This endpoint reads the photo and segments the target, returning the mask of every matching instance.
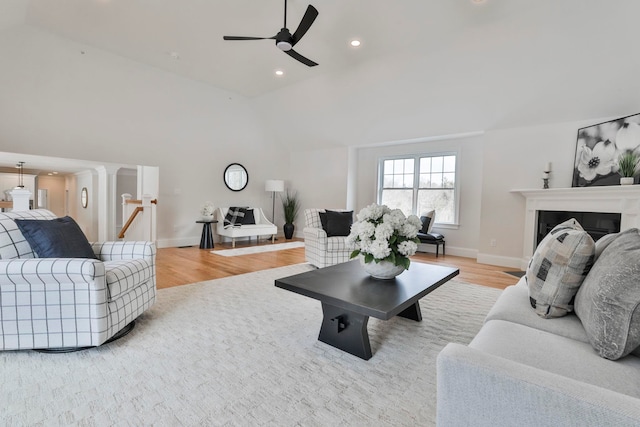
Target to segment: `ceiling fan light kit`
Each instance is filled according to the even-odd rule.
[[[244,41],[251,40],[265,40],[270,39],[275,41],[278,48],[293,58],[310,67],[318,65],[317,63],[297,53],[293,48],[307,32],[317,17],[319,12],[312,5],[308,5],[307,9],[297,29],[292,35],[286,25],[287,5],[287,0],[285,0],[284,7],[284,26],[275,36],[269,37],[226,36],[222,36],[224,40]]]

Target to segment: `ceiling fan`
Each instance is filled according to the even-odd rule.
[[[284,26],[274,37],[256,37],[234,36],[224,36],[223,40],[259,40],[272,39],[276,41],[276,46],[290,56],[302,63],[310,67],[318,65],[317,63],[301,55],[291,48],[296,45],[309,29],[318,15],[318,11],[311,5],[309,5],[297,29],[292,35],[287,27],[286,21],[287,13],[287,0],[284,1]]]

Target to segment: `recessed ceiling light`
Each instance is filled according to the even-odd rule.
[[[284,75],[284,71],[282,70],[276,70],[275,73],[277,76],[282,76]]]
[[[175,60],[179,60],[180,59],[180,55],[179,53],[175,51],[170,51],[172,52],[168,52],[168,56],[169,55],[171,59]]]
[[[362,43],[358,40],[352,40],[350,43],[351,46],[356,47],[360,46],[361,44]]]
[[[479,4],[484,3],[487,1],[485,0],[470,0],[473,2],[471,3]]]

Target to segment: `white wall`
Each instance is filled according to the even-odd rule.
[[[65,207],[66,201],[66,182],[65,177],[57,176],[44,176],[38,176],[36,179],[36,185],[38,190],[44,189],[47,190],[48,205],[47,209],[51,211],[59,217],[67,215]]]
[[[475,257],[478,245],[483,167],[482,151],[483,147],[483,136],[472,136],[453,139],[402,144],[365,148],[358,148],[356,212],[369,204],[376,202],[377,196],[377,186],[378,162],[380,158],[384,157],[408,154],[422,154],[448,152],[453,151],[458,153],[459,183],[460,194],[459,215],[459,227],[439,226],[434,226],[434,230],[446,236],[448,254],[471,257]]]
[[[346,208],[348,163],[347,165],[348,150],[345,147],[293,152],[290,154],[291,168],[290,178],[287,183],[287,187],[297,191],[301,202],[301,210],[295,225],[295,234],[301,237],[304,226],[304,215],[303,210],[307,208],[333,208],[337,209]],[[285,222],[281,217],[279,227]]]
[[[198,244],[201,228],[195,222],[205,201],[212,200],[217,206],[246,205],[271,208],[269,196],[264,190],[264,181],[278,176],[286,178],[289,173],[289,160],[265,133],[245,99],[235,94],[173,75],[145,65],[26,26],[19,26],[0,32],[0,50],[3,54],[3,65],[0,70],[0,151],[12,152],[125,164],[158,166],[160,171],[160,191],[158,203],[158,246]],[[242,163],[249,172],[249,185],[243,192],[232,192],[225,187],[222,176],[225,167],[232,162]]]
[[[98,192],[98,177],[96,171],[87,170],[87,171],[79,173],[75,175],[75,187],[77,191],[73,192],[69,192],[70,196],[69,204],[70,208],[70,214],[76,221],[90,242],[98,241],[98,209],[99,205],[97,196]],[[81,200],[81,189],[87,187],[88,195],[88,202],[86,208],[82,207]]]
[[[525,199],[511,189],[522,189],[542,188],[542,173],[547,162],[552,162],[552,173],[550,179],[550,188],[564,188],[571,187],[578,129],[640,111],[640,103],[637,110],[624,112],[615,117],[602,118],[489,131],[485,133],[483,153],[484,169],[481,192],[482,196],[481,219],[478,247],[478,260],[485,263],[509,266],[519,268],[521,264],[524,237]],[[495,248],[489,245],[494,238],[496,242]]]

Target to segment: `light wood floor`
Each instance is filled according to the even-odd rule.
[[[219,278],[305,262],[304,248],[298,248],[241,256],[227,257],[216,255],[215,251],[232,248],[230,243],[215,244],[214,253],[209,250],[201,250],[197,246],[182,248],[163,248],[158,250],[157,257],[157,288],[164,288]],[[509,268],[479,264],[473,259],[447,255],[436,258],[434,253],[419,253],[411,258],[413,262],[420,262],[437,264],[456,267],[460,269],[459,279],[466,282],[502,289],[517,282],[517,278],[506,273]],[[255,246],[255,239],[250,243],[238,242],[235,247]],[[271,245],[271,241],[260,241],[258,245]],[[282,239],[277,243],[283,243]]]

